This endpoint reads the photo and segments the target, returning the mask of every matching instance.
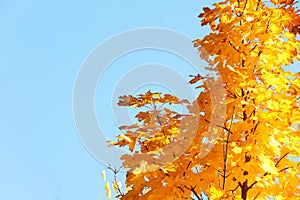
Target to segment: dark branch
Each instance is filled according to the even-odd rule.
[[[250,189],[258,182],[256,181],[252,183],[248,188],[249,189]]]
[[[228,40],[228,42],[230,45],[231,46],[235,49],[234,50],[238,52],[239,53],[240,53],[238,49],[235,47],[233,45],[230,40],[229,42]]]
[[[190,186],[190,188],[186,186],[185,187],[185,188],[191,191],[192,191],[192,193],[196,196],[197,200],[202,200],[204,199],[200,196],[198,194],[195,189],[197,186],[192,187],[194,186]]]
[[[279,167],[279,164],[282,160],[283,159],[290,153],[288,152],[286,153],[276,162],[275,167]]]
[[[224,161],[223,174],[222,178],[223,176],[223,190],[225,190],[226,182],[226,178],[228,177],[226,173],[227,173],[227,169],[228,157],[229,141],[230,139],[231,129],[232,127],[234,114],[235,110],[235,106],[233,107],[233,111],[232,113],[230,125],[227,133],[227,138],[225,142],[225,148],[223,154],[224,152]]]

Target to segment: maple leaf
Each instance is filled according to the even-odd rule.
[[[298,199],[300,192],[300,132],[299,128],[300,118],[300,73],[287,72],[284,67],[299,61],[300,43],[299,38],[300,28],[300,16],[296,6],[296,1],[288,0],[271,0],[272,4],[263,0],[247,0],[233,1],[227,0],[215,4],[211,7],[204,7],[200,17],[202,26],[209,25],[211,32],[203,38],[194,40],[194,47],[198,49],[200,57],[208,62],[207,70],[218,73],[222,80],[212,75],[191,75],[190,84],[201,83],[195,88],[201,88],[198,97],[191,103],[174,95],[148,91],[137,96],[121,96],[118,105],[123,106],[132,106],[140,111],[135,117],[138,122],[128,126],[120,126],[121,130],[126,132],[117,136],[118,141],[110,143],[119,147],[128,146],[133,155],[122,155],[123,167],[127,168],[125,185],[126,191],[117,197],[122,200],[139,199],[215,199]],[[170,107],[181,104],[187,106],[188,114],[180,114]],[[226,116],[223,122],[217,121],[221,114],[218,103],[226,107]],[[221,94],[221,89],[215,86],[217,81],[223,81],[225,96],[216,101]],[[162,107],[168,104],[168,108]]]

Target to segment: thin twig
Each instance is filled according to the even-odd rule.
[[[185,188],[191,191],[192,191],[192,193],[196,196],[197,200],[202,200],[204,199],[200,196],[198,194],[195,189],[197,186],[192,187],[194,186],[190,186],[190,187],[189,189],[186,185]]]
[[[256,8],[256,12],[258,10],[261,0],[258,0],[258,1]]]
[[[279,167],[279,164],[283,158],[284,158],[290,153],[288,152],[286,153],[276,162],[275,167]]]
[[[228,156],[229,141],[230,139],[231,129],[232,127],[234,114],[235,110],[235,106],[234,105],[233,110],[231,120],[229,128],[229,132],[227,132],[227,140],[225,142],[225,151],[223,152],[224,154],[224,161],[223,178],[223,190],[225,190],[226,182],[227,175],[226,177],[227,170]]]
[[[107,168],[112,171],[114,174],[114,186],[116,187],[118,195],[122,196],[124,195],[119,186],[117,178],[117,175],[122,168],[122,167],[121,165],[118,169],[114,169],[110,166]]]

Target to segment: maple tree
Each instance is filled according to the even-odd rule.
[[[134,154],[122,156],[123,167],[128,169],[124,188],[116,177],[111,184],[117,198],[124,200],[139,199],[245,199],[297,199],[300,194],[299,180],[300,132],[298,125],[300,121],[300,72],[294,73],[283,68],[299,60],[300,41],[296,38],[300,31],[300,16],[294,0],[273,0],[269,2],[261,0],[227,0],[222,2],[213,4],[212,8],[205,7],[200,15],[202,26],[209,25],[212,32],[203,38],[194,41],[195,48],[199,48],[200,57],[209,63],[209,69],[220,74],[220,79],[215,76],[194,76],[190,83],[197,84],[197,88],[202,88],[198,97],[192,104],[173,95],[149,92],[136,96],[120,96],[119,106],[131,106],[142,111],[135,115],[139,123],[119,128],[124,132],[117,136],[117,140],[109,144],[127,148]],[[171,109],[172,105],[186,106],[189,112],[182,115]],[[110,184],[108,181],[105,186],[109,199],[111,194]],[[222,79],[222,87],[216,83]],[[222,106],[226,107],[224,117]],[[220,96],[222,88],[225,96]],[[115,175],[119,170],[113,170]]]

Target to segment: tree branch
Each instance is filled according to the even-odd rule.
[[[284,158],[290,153],[288,152],[286,153],[276,162],[275,167],[279,167],[279,164],[282,160]]]
[[[258,0],[256,7],[256,11],[257,11],[261,2],[261,0]]]
[[[235,110],[235,106],[233,107],[233,111],[232,113],[230,125],[227,133],[227,138],[225,142],[225,150],[223,145],[223,149],[224,159],[223,176],[223,190],[225,190],[226,182],[227,174],[226,176],[227,170],[228,156],[229,142],[230,138],[231,130],[232,127],[234,114]],[[224,140],[224,137],[223,138]]]
[[[197,200],[202,200],[204,199],[200,196],[198,194],[195,189],[197,186],[192,187],[194,186],[190,186],[190,188],[186,186],[185,187],[185,188],[191,191],[192,191],[192,193],[196,196]]]
[[[231,41],[228,41],[228,42],[230,45],[231,46],[235,49],[234,50],[238,52],[239,53],[241,52],[235,47],[233,45]]]

